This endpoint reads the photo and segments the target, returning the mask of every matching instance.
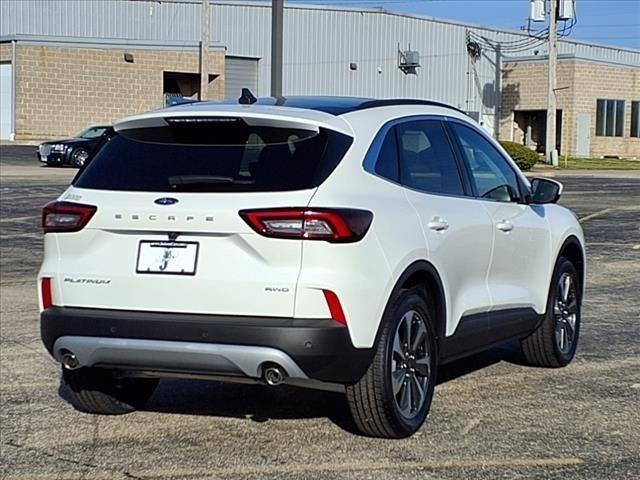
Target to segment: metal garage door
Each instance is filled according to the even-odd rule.
[[[249,88],[257,97],[258,75],[258,60],[249,58],[233,57],[227,56],[225,59],[225,98],[239,98],[242,88]]]
[[[9,138],[11,132],[12,110],[12,100],[13,96],[12,89],[12,64],[4,63],[0,65],[0,139],[5,140]]]

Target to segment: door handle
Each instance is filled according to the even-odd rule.
[[[514,228],[514,226],[510,221],[506,220],[502,220],[502,221],[497,223],[496,226],[501,231],[506,233],[512,231]]]
[[[427,224],[428,228],[437,231],[443,231],[449,228],[449,224],[447,221],[440,217],[433,217]]]

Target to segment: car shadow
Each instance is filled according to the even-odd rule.
[[[505,362],[517,365],[528,366],[521,352],[520,343],[517,339],[499,346],[441,366],[438,376],[437,385],[451,381],[501,362]]]
[[[145,407],[145,411],[162,413],[246,419],[253,422],[261,423],[273,420],[282,420],[326,418],[343,430],[355,434],[359,433],[351,417],[346,398],[343,394],[284,386],[274,387],[259,385],[229,384],[218,382],[175,379],[164,379],[160,383],[152,398]],[[523,365],[524,361],[517,341],[442,366],[438,375],[437,384],[450,382],[479,370],[501,362]]]
[[[260,424],[272,420],[284,420],[326,418],[342,429],[354,433],[358,432],[350,416],[346,398],[343,394],[285,386],[269,387],[265,385],[251,385],[192,380],[172,379],[163,379],[151,399],[144,408],[145,411],[174,414],[179,414],[246,419]]]

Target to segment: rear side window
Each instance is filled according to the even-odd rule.
[[[316,131],[268,126],[249,126],[240,118],[223,118],[188,121],[167,119],[168,125],[127,130],[114,134],[73,184],[80,188],[112,190],[172,192],[235,192],[300,190],[316,187],[328,177],[338,164],[352,143],[351,137],[325,129]]]
[[[391,127],[386,135],[381,146],[375,166],[375,173],[383,177],[393,181],[399,183],[399,171],[398,152],[395,129]]]
[[[429,193],[456,195],[464,195],[464,190],[458,166],[444,129],[440,121],[432,120],[425,120],[403,123],[397,126],[397,134],[400,150],[400,176],[402,184],[415,189]]]

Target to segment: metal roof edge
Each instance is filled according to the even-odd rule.
[[[199,47],[198,42],[190,41],[164,41],[110,38],[98,38],[82,37],[60,36],[37,35],[29,34],[11,34],[0,36],[0,43],[4,43],[14,41],[25,44],[38,45],[47,45],[54,44],[64,46],[72,46],[84,48],[93,48],[97,47],[110,48],[120,48],[127,47],[137,49],[191,50],[197,51]],[[215,51],[226,51],[227,47],[219,43],[212,42],[209,48]]]
[[[573,60],[578,62],[602,64],[619,68],[626,68],[636,70],[640,70],[640,63],[636,65],[631,64],[591,58],[571,53],[567,54],[558,54],[558,61],[564,61]],[[503,63],[542,63],[547,61],[548,57],[547,55],[542,55],[538,56],[503,57]]]

